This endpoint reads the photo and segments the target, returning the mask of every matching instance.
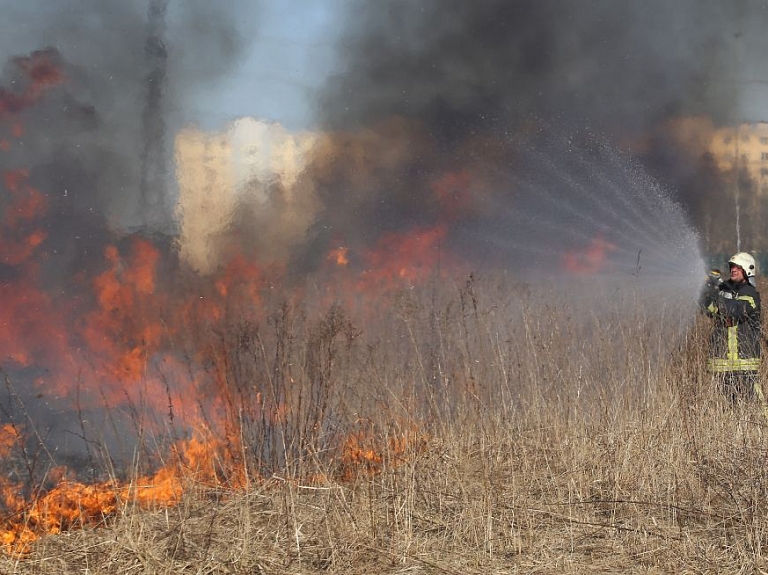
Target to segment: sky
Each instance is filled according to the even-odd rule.
[[[184,104],[185,121],[218,131],[237,117],[250,116],[279,122],[291,130],[312,129],[316,124],[312,109],[315,94],[336,64],[334,45],[347,0],[222,0],[216,3],[208,3],[202,0],[168,0],[167,39],[171,58],[189,58],[177,71],[195,70],[194,74],[207,75],[205,82],[190,82],[186,79],[178,83],[188,95]],[[10,58],[52,45],[59,49],[67,60],[106,68],[114,64],[114,59],[102,58],[101,65],[93,52],[102,50],[103,42],[142,50],[144,39],[138,26],[126,22],[145,16],[149,0],[102,1],[98,0],[32,0],[23,3],[16,0],[0,0],[4,23],[0,24],[0,60],[5,63]],[[229,54],[219,54],[215,64],[223,69],[212,75],[199,60],[209,58],[208,47],[218,41],[223,45],[233,41]],[[111,38],[112,29],[122,27],[140,32],[119,39]],[[206,13],[221,20],[211,23],[204,20]],[[198,51],[190,32],[199,34]],[[185,34],[181,42],[175,34]]]
[[[310,0],[287,2],[280,0],[266,0],[263,5],[246,11],[251,21],[245,24],[245,34],[252,33],[251,45],[231,75],[201,93],[193,106],[193,111],[198,113],[203,127],[215,128],[227,123],[234,117],[250,116],[279,122],[291,131],[313,129],[316,125],[313,109],[314,96],[328,76],[336,69],[335,45],[345,7],[345,0]]]

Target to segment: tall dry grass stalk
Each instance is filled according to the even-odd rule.
[[[458,573],[758,573],[768,571],[768,438],[766,417],[755,401],[728,406],[704,369],[707,325],[703,318],[684,322],[693,311],[655,297],[611,293],[562,298],[553,290],[513,282],[470,278],[455,285],[443,283],[390,295],[357,317],[336,304],[317,315],[309,305],[280,307],[263,323],[235,322],[205,333],[209,369],[227,397],[227,432],[245,440],[237,450],[252,479],[244,490],[190,484],[181,505],[156,511],[126,510],[97,529],[84,529],[41,539],[27,556],[0,559],[0,571],[24,573]]]

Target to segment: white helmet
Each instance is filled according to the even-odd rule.
[[[749,253],[743,252],[739,252],[731,257],[728,263],[734,265],[741,267],[744,271],[747,278],[751,278],[755,276],[756,272],[756,267],[754,258]]]

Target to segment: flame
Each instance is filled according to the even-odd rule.
[[[449,233],[449,225],[461,219],[469,210],[471,203],[470,192],[472,188],[473,178],[468,169],[451,172],[446,172],[431,182],[431,191],[439,205],[438,222],[430,226],[420,227],[403,232],[393,232],[384,234],[373,248],[364,252],[362,258],[365,263],[365,269],[359,285],[362,289],[375,290],[376,286],[392,287],[393,281],[402,280],[411,283],[422,281],[439,273],[441,266],[454,270],[462,268],[459,262],[445,247]]]
[[[94,278],[92,285],[98,308],[85,315],[81,332],[90,352],[97,360],[97,372],[109,380],[120,382],[138,382],[143,380],[148,358],[160,347],[164,333],[156,301],[153,297],[156,281],[157,267],[160,255],[156,247],[145,239],[134,239],[126,255],[121,255],[114,246],[107,246],[104,251],[104,257],[108,265],[106,270]],[[124,392],[117,386],[108,387],[106,399],[110,405],[118,405],[124,400]]]
[[[19,430],[13,425],[8,423],[0,427],[0,458],[8,456],[12,448],[16,445],[20,438]]]
[[[57,281],[57,289],[50,289],[47,263],[58,247],[48,233],[56,204],[53,198],[31,184],[35,179],[28,168],[16,168],[0,173],[3,194],[0,212],[0,265],[0,302],[0,368],[28,371],[23,376],[38,393],[54,396],[65,408],[132,408],[140,403],[153,415],[166,416],[172,407],[174,422],[188,439],[174,443],[168,452],[156,454],[149,472],[126,482],[116,479],[86,483],[78,481],[77,470],[55,466],[35,489],[0,476],[0,497],[5,513],[0,521],[0,542],[9,553],[24,553],[39,536],[87,525],[99,525],[131,505],[150,506],[179,504],[189,484],[241,489],[259,478],[247,465],[239,438],[230,373],[210,366],[228,365],[227,349],[212,343],[221,325],[232,319],[268,323],[264,303],[288,265],[280,261],[256,262],[246,249],[232,248],[208,277],[200,277],[183,268],[176,276],[162,271],[182,265],[173,252],[140,235],[107,239],[88,254],[87,268]],[[329,285],[343,293],[363,293],[373,301],[385,290],[422,282],[438,274],[442,265],[458,264],[446,248],[450,226],[468,210],[471,175],[461,170],[435,179],[427,193],[438,208],[434,220],[412,228],[384,234],[369,246],[347,247],[342,240],[326,256]],[[15,92],[0,90],[0,153],[9,151],[26,132],[20,116],[48,92],[66,80],[54,51],[44,51],[14,61],[23,79]],[[339,478],[350,478],[360,472],[379,473],[386,462],[396,462],[418,442],[413,431],[382,439],[366,430],[352,433],[342,441]],[[253,381],[253,410],[264,425],[288,425],[294,414],[287,398],[266,398]],[[8,423],[0,428],[0,457],[10,465],[23,451],[23,431]],[[287,299],[300,297],[297,292],[279,294]],[[81,386],[90,393],[78,394]]]
[[[22,554],[28,552],[32,542],[47,534],[57,534],[73,528],[101,524],[130,505],[146,508],[177,505],[181,500],[187,483],[215,486],[225,485],[234,489],[241,489],[247,486],[249,480],[243,464],[233,453],[241,448],[236,444],[226,449],[223,442],[206,432],[179,443],[174,449],[176,458],[151,476],[142,476],[127,484],[112,480],[87,484],[69,479],[66,468],[54,470],[61,478],[53,488],[33,495],[31,499],[22,497],[20,487],[0,478],[0,495],[8,512],[5,519],[0,522],[0,543],[9,554]],[[16,432],[6,426],[0,430],[0,441],[7,439],[15,444],[19,438]]]
[[[31,498],[22,496],[22,489],[5,478],[0,478],[0,496],[7,512],[0,524],[0,544],[8,554],[22,555],[30,551],[32,543],[44,535],[60,533],[75,528],[100,525],[132,506],[149,509],[159,506],[168,507],[180,504],[187,485],[218,487],[243,490],[253,481],[266,481],[261,477],[248,472],[240,455],[242,448],[236,438],[217,438],[209,431],[201,430],[193,438],[177,443],[172,452],[176,456],[155,473],[126,483],[110,480],[87,484],[70,479],[68,469],[60,467],[51,471],[50,476],[58,479],[54,487],[33,494]],[[350,434],[342,444],[338,480],[351,481],[360,474],[373,475],[381,473],[386,462],[396,466],[426,446],[426,439],[415,426],[408,426],[405,430],[385,437],[377,436],[372,429],[360,429]],[[20,437],[17,430],[6,426],[0,429],[0,445],[10,448],[18,444]],[[325,477],[317,476],[316,481],[328,481]]]
[[[592,238],[588,246],[580,250],[571,250],[562,255],[562,262],[564,269],[570,273],[580,275],[596,273],[602,270],[610,253],[615,252],[619,247],[604,239],[603,235],[599,234]]]
[[[29,259],[45,239],[47,235],[43,230],[35,229],[35,220],[46,212],[46,204],[44,196],[37,190],[27,184],[29,172],[25,169],[3,172],[2,177],[3,184],[10,196],[10,200],[5,209],[1,222],[2,228],[0,235],[0,262],[13,266],[19,265]]]
[[[347,266],[349,263],[348,252],[348,248],[344,247],[339,247],[331,250],[330,251],[327,256],[326,259],[333,262],[338,266]]]
[[[55,61],[57,54],[54,49],[33,52],[29,57],[17,57],[12,61],[22,74],[26,84],[20,92],[10,92],[0,88],[0,120],[9,115],[15,115],[20,113],[32,106],[50,89],[64,82],[66,77]],[[17,138],[24,132],[20,123],[15,122],[12,126],[12,134]]]
[[[391,287],[394,282],[404,280],[411,282],[424,280],[436,273],[441,265],[450,256],[441,248],[447,236],[447,226],[440,224],[434,227],[421,229],[404,234],[391,233],[383,235],[374,248],[364,253],[365,270],[360,279],[359,285],[360,289],[374,292],[378,289]]]
[[[343,443],[340,461],[341,464],[339,478],[345,481],[351,481],[360,474],[371,475],[381,474],[386,462],[392,465],[399,465],[408,459],[409,454],[417,453],[425,448],[427,438],[413,425],[406,425],[403,430],[398,433],[391,433],[384,437],[376,434],[373,428],[361,428],[349,434]]]

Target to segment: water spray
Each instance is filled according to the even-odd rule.
[[[698,292],[706,268],[699,244],[699,237],[682,206],[634,160],[616,150],[610,143],[591,134],[579,138],[548,137],[546,141],[521,147],[518,164],[510,175],[512,192],[511,205],[502,220],[504,233],[493,238],[513,261],[540,262],[539,268],[559,277],[631,282],[648,286],[662,284],[684,288],[690,295]]]
[[[692,323],[707,267],[700,246],[699,236],[682,206],[632,158],[618,151],[610,142],[591,134],[573,137],[551,136],[520,147],[516,164],[510,172],[510,202],[500,219],[492,240],[514,268],[525,269],[526,276],[557,293],[576,310],[583,310],[586,318],[608,309],[640,310],[659,329],[666,325],[675,338]]]

